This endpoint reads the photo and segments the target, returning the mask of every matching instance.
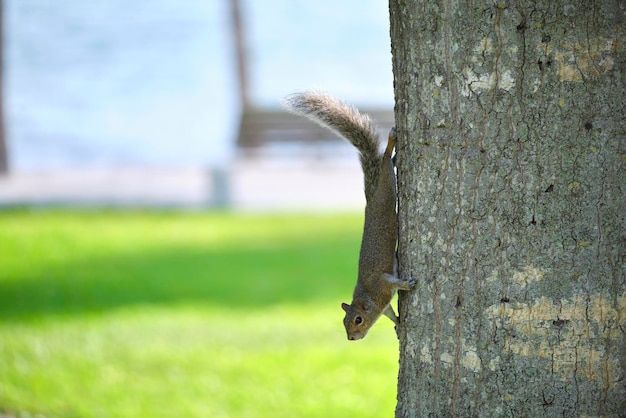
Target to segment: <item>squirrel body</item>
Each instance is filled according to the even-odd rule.
[[[397,240],[396,181],[392,159],[392,154],[395,144],[395,136],[393,128],[390,133],[385,151],[381,154],[379,137],[369,117],[362,114],[354,108],[324,93],[314,92],[304,92],[289,96],[286,101],[287,108],[294,113],[304,116],[336,132],[354,145],[360,153],[360,160],[364,176],[364,185],[366,201],[364,226],[359,257],[358,276],[351,304],[342,303],[342,307],[345,312],[344,323],[349,341],[362,339],[382,313],[386,315],[398,326],[399,320],[390,304],[396,290],[410,290],[415,284],[414,280],[405,281],[396,278],[396,244]]]

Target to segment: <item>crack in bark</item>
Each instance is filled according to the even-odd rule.
[[[458,283],[457,290],[457,304],[456,308],[457,312],[456,318],[455,343],[454,372],[452,392],[450,408],[451,415],[455,417],[456,403],[458,397],[460,381],[460,368],[462,345],[462,327],[463,323],[462,316],[462,303],[460,303],[463,297],[463,288],[465,273],[462,269],[459,279],[457,278]],[[465,172],[463,159],[461,158],[458,164],[458,178],[456,186],[456,205],[458,212],[454,217],[454,222],[451,229],[451,236],[448,242],[446,257],[450,256],[452,246],[455,238],[459,220],[463,213],[463,204],[462,200],[461,187],[463,183],[463,177]]]

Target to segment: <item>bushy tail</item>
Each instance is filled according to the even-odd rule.
[[[369,116],[362,114],[355,108],[334,98],[327,94],[319,92],[309,91],[290,95],[285,100],[286,108],[296,114],[304,116],[334,131],[352,143],[360,153],[360,160],[364,175],[365,194],[367,201],[372,195],[376,184],[382,158],[382,154],[379,150],[379,136]]]

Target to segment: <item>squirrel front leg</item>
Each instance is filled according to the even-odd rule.
[[[412,289],[416,284],[416,280],[413,278],[411,278],[407,281],[402,280],[394,275],[389,274],[385,274],[386,281],[394,288],[398,290],[403,290],[407,291]],[[395,313],[395,312],[389,303],[384,309],[383,314],[389,318],[397,325],[399,325],[399,317]]]
[[[394,322],[397,327],[399,324],[399,318],[395,313],[395,312],[390,304],[388,304],[382,313]]]

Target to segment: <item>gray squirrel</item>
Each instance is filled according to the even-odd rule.
[[[408,281],[400,280],[396,275],[397,216],[396,211],[396,179],[391,155],[395,144],[395,132],[393,128],[390,132],[386,149],[383,154],[379,150],[380,141],[376,130],[369,116],[362,114],[355,108],[324,93],[309,91],[288,96],[285,101],[287,109],[296,114],[304,116],[344,137],[358,149],[364,177],[364,183],[366,202],[364,227],[359,257],[358,276],[351,304],[342,303],[342,308],[345,312],[344,324],[349,340],[358,340],[363,338],[382,313],[389,318],[398,326],[399,320],[390,304],[396,290],[411,290],[417,282],[412,278]]]

